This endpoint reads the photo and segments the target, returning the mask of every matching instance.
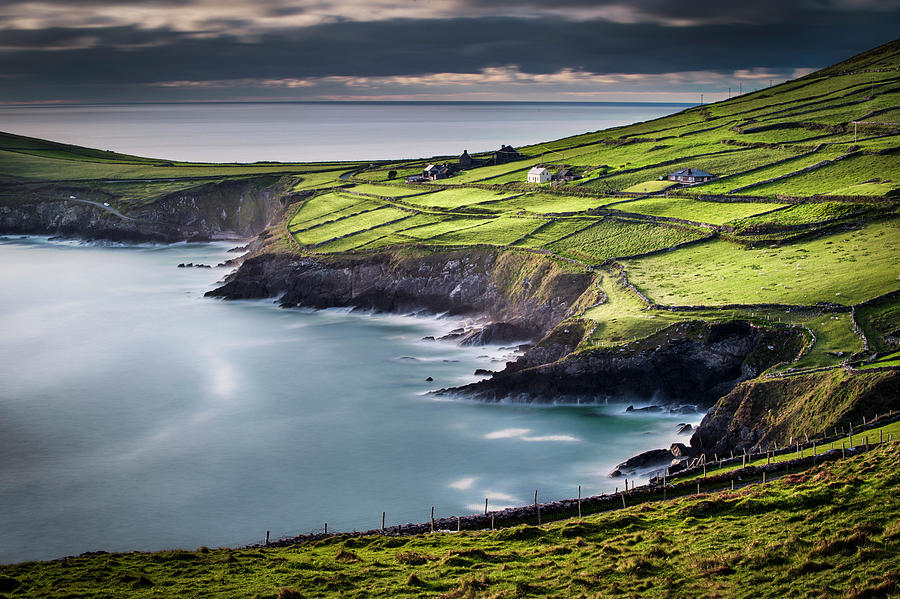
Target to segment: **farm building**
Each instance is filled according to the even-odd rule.
[[[562,168],[552,177],[554,181],[564,182],[568,182],[576,180],[582,177],[569,168]]]
[[[478,159],[472,158],[469,154],[467,150],[463,150],[465,151],[460,155],[458,162],[460,168],[463,169],[472,168],[482,166],[483,161]]]
[[[503,145],[498,151],[494,153],[492,162],[495,164],[502,164],[521,159],[522,155],[512,147],[508,145]]]
[[[528,172],[527,179],[528,183],[545,183],[551,181],[551,175],[548,169],[540,166],[535,166]]]
[[[714,178],[714,175],[698,169],[687,168],[668,175],[667,178],[670,181],[675,181],[685,183],[695,183],[708,181]]]
[[[441,165],[429,164],[423,171],[422,176],[431,181],[448,178],[452,174],[447,165]]]

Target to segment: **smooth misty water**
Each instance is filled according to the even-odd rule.
[[[509,351],[498,347],[462,348],[451,343],[420,340],[455,327],[459,321],[430,318],[284,310],[267,301],[227,302],[202,298],[226,269],[178,269],[178,262],[217,263],[230,256],[223,244],[180,244],[165,246],[98,246],[35,238],[0,240],[0,562],[48,558],[89,551],[233,545],[260,541],[268,528],[275,536],[312,531],[327,521],[332,531],[379,527],[382,509],[390,523],[427,520],[432,504],[440,516],[479,511],[488,496],[492,507],[528,503],[535,488],[543,500],[574,496],[578,483],[591,495],[623,484],[606,477],[615,463],[644,449],[670,444],[681,416],[624,414],[625,404],[559,407],[435,400],[423,392],[472,380],[475,367],[499,368]]]
[[[524,145],[659,117],[687,108],[685,104],[655,103],[513,103],[483,102],[455,103],[292,103],[168,104],[74,106],[0,106],[0,131],[134,154],[180,160],[222,162],[363,160],[426,157],[498,149],[501,144]]]

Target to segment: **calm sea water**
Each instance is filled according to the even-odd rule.
[[[687,108],[687,104],[638,103],[278,103],[113,105],[83,106],[0,107],[0,130],[8,132],[133,154],[179,160],[220,162],[360,160],[426,157],[496,149],[502,144],[524,145],[659,117]]]
[[[480,511],[487,496],[492,507],[529,503],[535,488],[543,501],[573,496],[579,483],[589,495],[623,484],[606,476],[617,462],[650,447],[669,446],[678,422],[700,417],[625,414],[625,403],[572,407],[434,400],[426,391],[474,380],[474,368],[499,368],[511,352],[500,347],[462,348],[451,343],[421,341],[457,326],[457,320],[279,309],[269,301],[224,302],[201,297],[226,273],[224,269],[178,269],[178,262],[215,264],[228,257],[227,245],[103,246],[19,238],[0,240],[0,482],[0,562],[53,558],[93,550],[134,550],[243,544],[261,541],[268,529],[276,536],[309,532],[328,522],[331,531],[379,527],[383,509],[390,524],[427,520],[432,504],[440,517]]]

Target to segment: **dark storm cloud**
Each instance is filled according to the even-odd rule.
[[[894,38],[897,2],[856,0],[808,2],[763,1],[750,3],[638,1],[625,4],[571,0],[552,3],[552,14],[542,2],[502,0],[489,3],[451,3],[456,17],[440,16],[450,10],[434,1],[434,17],[410,19],[378,18],[398,11],[383,2],[371,11],[348,0],[344,3],[275,1],[259,3],[244,11],[242,3],[225,3],[204,13],[202,2],[178,4],[192,10],[191,26],[183,29],[145,23],[111,26],[65,26],[0,30],[0,76],[15,79],[16,88],[4,87],[0,101],[22,100],[64,89],[71,94],[116,95],[125,87],[151,83],[342,77],[379,77],[445,73],[479,73],[485,69],[514,65],[527,74],[556,73],[565,69],[596,74],[617,73],[646,74],[762,68],[788,71],[798,67],[821,67]],[[90,19],[118,19],[123,6],[159,8],[167,2],[127,0],[95,12]],[[315,24],[286,26],[284,19],[306,18],[316,14]]]

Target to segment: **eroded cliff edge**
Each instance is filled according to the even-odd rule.
[[[397,313],[430,312],[483,318],[491,323],[482,331],[481,343],[520,341],[539,338],[568,316],[594,278],[591,273],[573,272],[544,257],[519,252],[468,249],[442,252],[389,252],[359,256],[323,257],[267,252],[248,258],[221,286],[206,295],[231,299],[278,297],[283,306],[301,305],[315,308],[350,307]]]
[[[206,241],[220,239],[244,239],[255,236],[281,216],[286,183],[270,176],[210,182],[185,190],[165,195],[147,204],[120,212],[104,203],[115,204],[117,197],[106,192],[74,184],[51,184],[38,186],[12,185],[4,187],[4,200],[0,205],[0,234],[45,234],[117,241],[144,242]]]

